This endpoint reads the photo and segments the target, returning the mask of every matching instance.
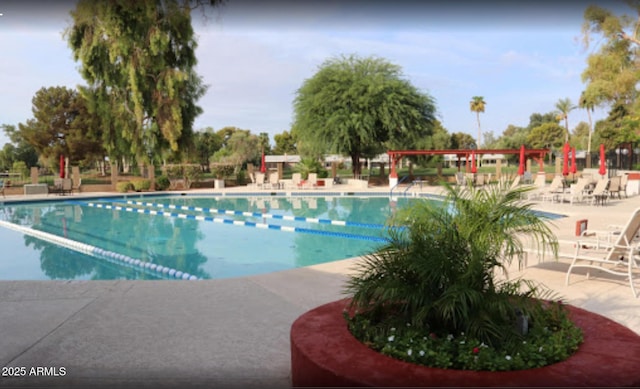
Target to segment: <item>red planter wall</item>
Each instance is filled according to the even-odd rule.
[[[571,306],[567,306],[574,321],[584,332],[584,342],[576,353],[568,360],[542,368],[507,372],[486,372],[451,370],[419,366],[385,356],[365,346],[352,336],[342,315],[347,300],[341,300],[318,307],[304,314],[295,321],[291,328],[292,387],[351,387],[355,386],[394,387],[454,386],[461,387],[499,386],[506,387],[526,386],[531,387],[605,386],[614,387],[640,387],[640,336],[627,328],[605,317]]]

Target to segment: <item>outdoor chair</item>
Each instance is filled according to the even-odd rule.
[[[304,185],[305,187],[312,188],[317,188],[317,173],[309,173],[308,177]]]
[[[609,195],[612,199],[615,195],[618,199],[622,198],[620,197],[621,185],[621,176],[612,176],[610,179],[608,190]]]
[[[548,200],[552,202],[558,199],[561,199],[564,192],[564,179],[560,176],[555,176],[550,185],[548,189],[545,190],[540,193],[543,201]]]
[[[635,286],[635,280],[639,276],[638,267],[639,263],[638,250],[640,247],[634,240],[640,229],[640,208],[637,208],[632,214],[626,225],[620,231],[617,239],[613,245],[607,245],[599,241],[595,244],[591,241],[581,239],[576,242],[575,247],[576,247],[572,262],[567,272],[565,283],[569,285],[570,276],[572,271],[576,268],[587,268],[587,279],[589,279],[591,269],[601,270],[610,274],[627,278],[634,297],[638,296]]]
[[[575,201],[580,202],[584,200],[586,186],[589,184],[589,179],[585,178],[579,178],[577,182],[570,187],[570,192],[563,194],[562,201],[568,200],[572,206]]]
[[[586,196],[591,202],[592,205],[604,205],[608,196],[608,190],[610,179],[600,179],[596,184],[595,188],[589,193]]]
[[[265,174],[263,173],[255,173],[255,181],[256,185],[258,188],[262,188],[264,184],[265,178]]]
[[[0,180],[0,193],[2,193],[2,196],[5,197],[5,180]]]
[[[626,199],[627,198],[628,198],[627,188],[628,180],[628,174],[624,174],[621,176],[620,189],[620,193],[624,193]]]
[[[535,189],[532,190],[523,194],[527,200],[535,199],[539,197],[545,192],[546,184],[546,174],[537,174],[533,185]]]

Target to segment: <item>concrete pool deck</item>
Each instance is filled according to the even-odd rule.
[[[25,367],[25,377],[0,377],[0,387],[139,387],[143,388],[196,387],[290,387],[289,329],[294,320],[303,313],[319,305],[344,297],[340,291],[357,258],[309,267],[236,279],[193,281],[0,281],[0,366],[17,368]],[[569,260],[565,258],[538,263],[535,258],[530,258],[528,267],[520,271],[514,266],[510,273],[511,277],[522,275],[545,284],[566,302],[606,316],[640,333],[640,299],[632,296],[628,283],[621,278],[598,274],[587,281],[578,270],[567,287],[564,282]],[[574,205],[536,202],[536,208],[563,214],[568,217],[554,221],[553,228],[559,239],[575,241],[575,225],[578,220],[587,219],[589,228],[604,229],[611,224],[624,224],[632,211],[640,206],[640,197],[634,196],[627,199],[609,201],[606,206]],[[340,186],[332,188],[331,192],[388,192],[387,188],[358,189]],[[256,189],[228,188],[225,192],[256,192]],[[6,196],[5,201],[24,200],[25,196]],[[71,197],[112,195],[90,193]],[[423,192],[433,192],[437,188],[425,187]],[[321,190],[308,190],[312,194],[321,194]],[[212,190],[199,190],[192,193],[206,193]],[[51,195],[47,199],[62,199]]]

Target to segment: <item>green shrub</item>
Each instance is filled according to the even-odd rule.
[[[156,180],[156,185],[155,183],[156,190],[163,191],[169,188],[170,186],[170,181],[168,177],[164,175],[160,175]]]
[[[132,183],[127,181],[121,181],[116,184],[116,190],[121,193],[125,193],[129,191],[134,189],[134,187]]]
[[[236,176],[236,185],[245,185],[246,183],[246,174],[244,170],[239,170]]]
[[[151,184],[150,180],[146,179],[135,179],[131,181],[132,186],[135,191],[147,191],[151,188]]]
[[[570,321],[560,305],[546,303],[549,292],[527,280],[500,280],[495,275],[514,259],[521,260],[522,239],[526,238],[557,255],[557,239],[547,224],[547,216],[534,211],[531,204],[521,200],[522,194],[530,188],[509,189],[506,183],[481,189],[446,186],[447,195],[443,202],[422,199],[400,211],[389,221],[389,242],[364,258],[357,273],[348,280],[346,292],[352,295],[351,308],[355,314],[347,318],[350,329],[356,338],[385,354],[398,358],[435,367],[483,370],[510,370],[542,366],[565,359],[573,353],[582,340],[581,331]]]

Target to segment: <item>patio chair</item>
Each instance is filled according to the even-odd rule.
[[[569,193],[565,193],[562,197],[562,201],[569,201],[572,206],[575,200],[576,201],[580,202],[584,200],[586,186],[589,184],[589,179],[585,178],[579,178],[575,185],[571,185]]]
[[[305,186],[311,188],[317,188],[317,173],[309,173],[308,177],[305,183]]]
[[[621,185],[621,176],[612,176],[610,179],[608,190],[609,195],[612,199],[615,195],[618,199],[622,198],[620,197]]]
[[[596,184],[595,188],[591,192],[586,195],[587,199],[590,199],[592,205],[596,205],[600,204],[603,206],[608,196],[608,190],[610,179],[600,179]]]
[[[301,173],[293,173],[292,176],[291,183],[291,187],[294,188],[301,188],[302,186],[302,177]]]
[[[263,173],[255,173],[255,183],[258,188],[262,188],[264,185],[265,178],[265,174]]]
[[[563,177],[559,176],[555,176],[550,185],[547,189],[541,192],[540,195],[543,201],[548,200],[552,202],[563,197],[561,196],[564,192],[564,181]]]
[[[628,198],[627,188],[628,180],[628,174],[624,174],[621,176],[620,189],[620,193],[624,193],[626,199],[627,198]]]
[[[2,196],[5,197],[5,180],[0,180],[0,193],[2,193]]]
[[[71,194],[72,192],[73,187],[72,180],[67,178],[66,178],[62,180],[61,193],[62,195],[67,194]]]
[[[274,189],[279,189],[279,177],[278,172],[273,172],[269,174],[269,179],[268,183],[265,183],[265,188]]]
[[[565,284],[569,285],[570,276],[572,271],[576,268],[587,268],[587,279],[589,278],[591,269],[601,270],[610,274],[627,278],[634,297],[638,296],[635,286],[635,280],[639,275],[637,270],[639,263],[638,250],[640,247],[634,240],[640,229],[640,207],[633,212],[631,217],[623,228],[614,244],[603,249],[603,243],[599,241],[595,246],[592,241],[578,240],[575,245],[576,250],[571,264],[567,272],[566,277]]]
[[[535,189],[532,190],[523,194],[527,200],[535,199],[542,195],[545,191],[546,185],[546,174],[537,174],[533,185]]]
[[[461,172],[457,172],[455,175],[456,183],[458,186],[462,186],[466,185],[466,179],[463,173]]]

